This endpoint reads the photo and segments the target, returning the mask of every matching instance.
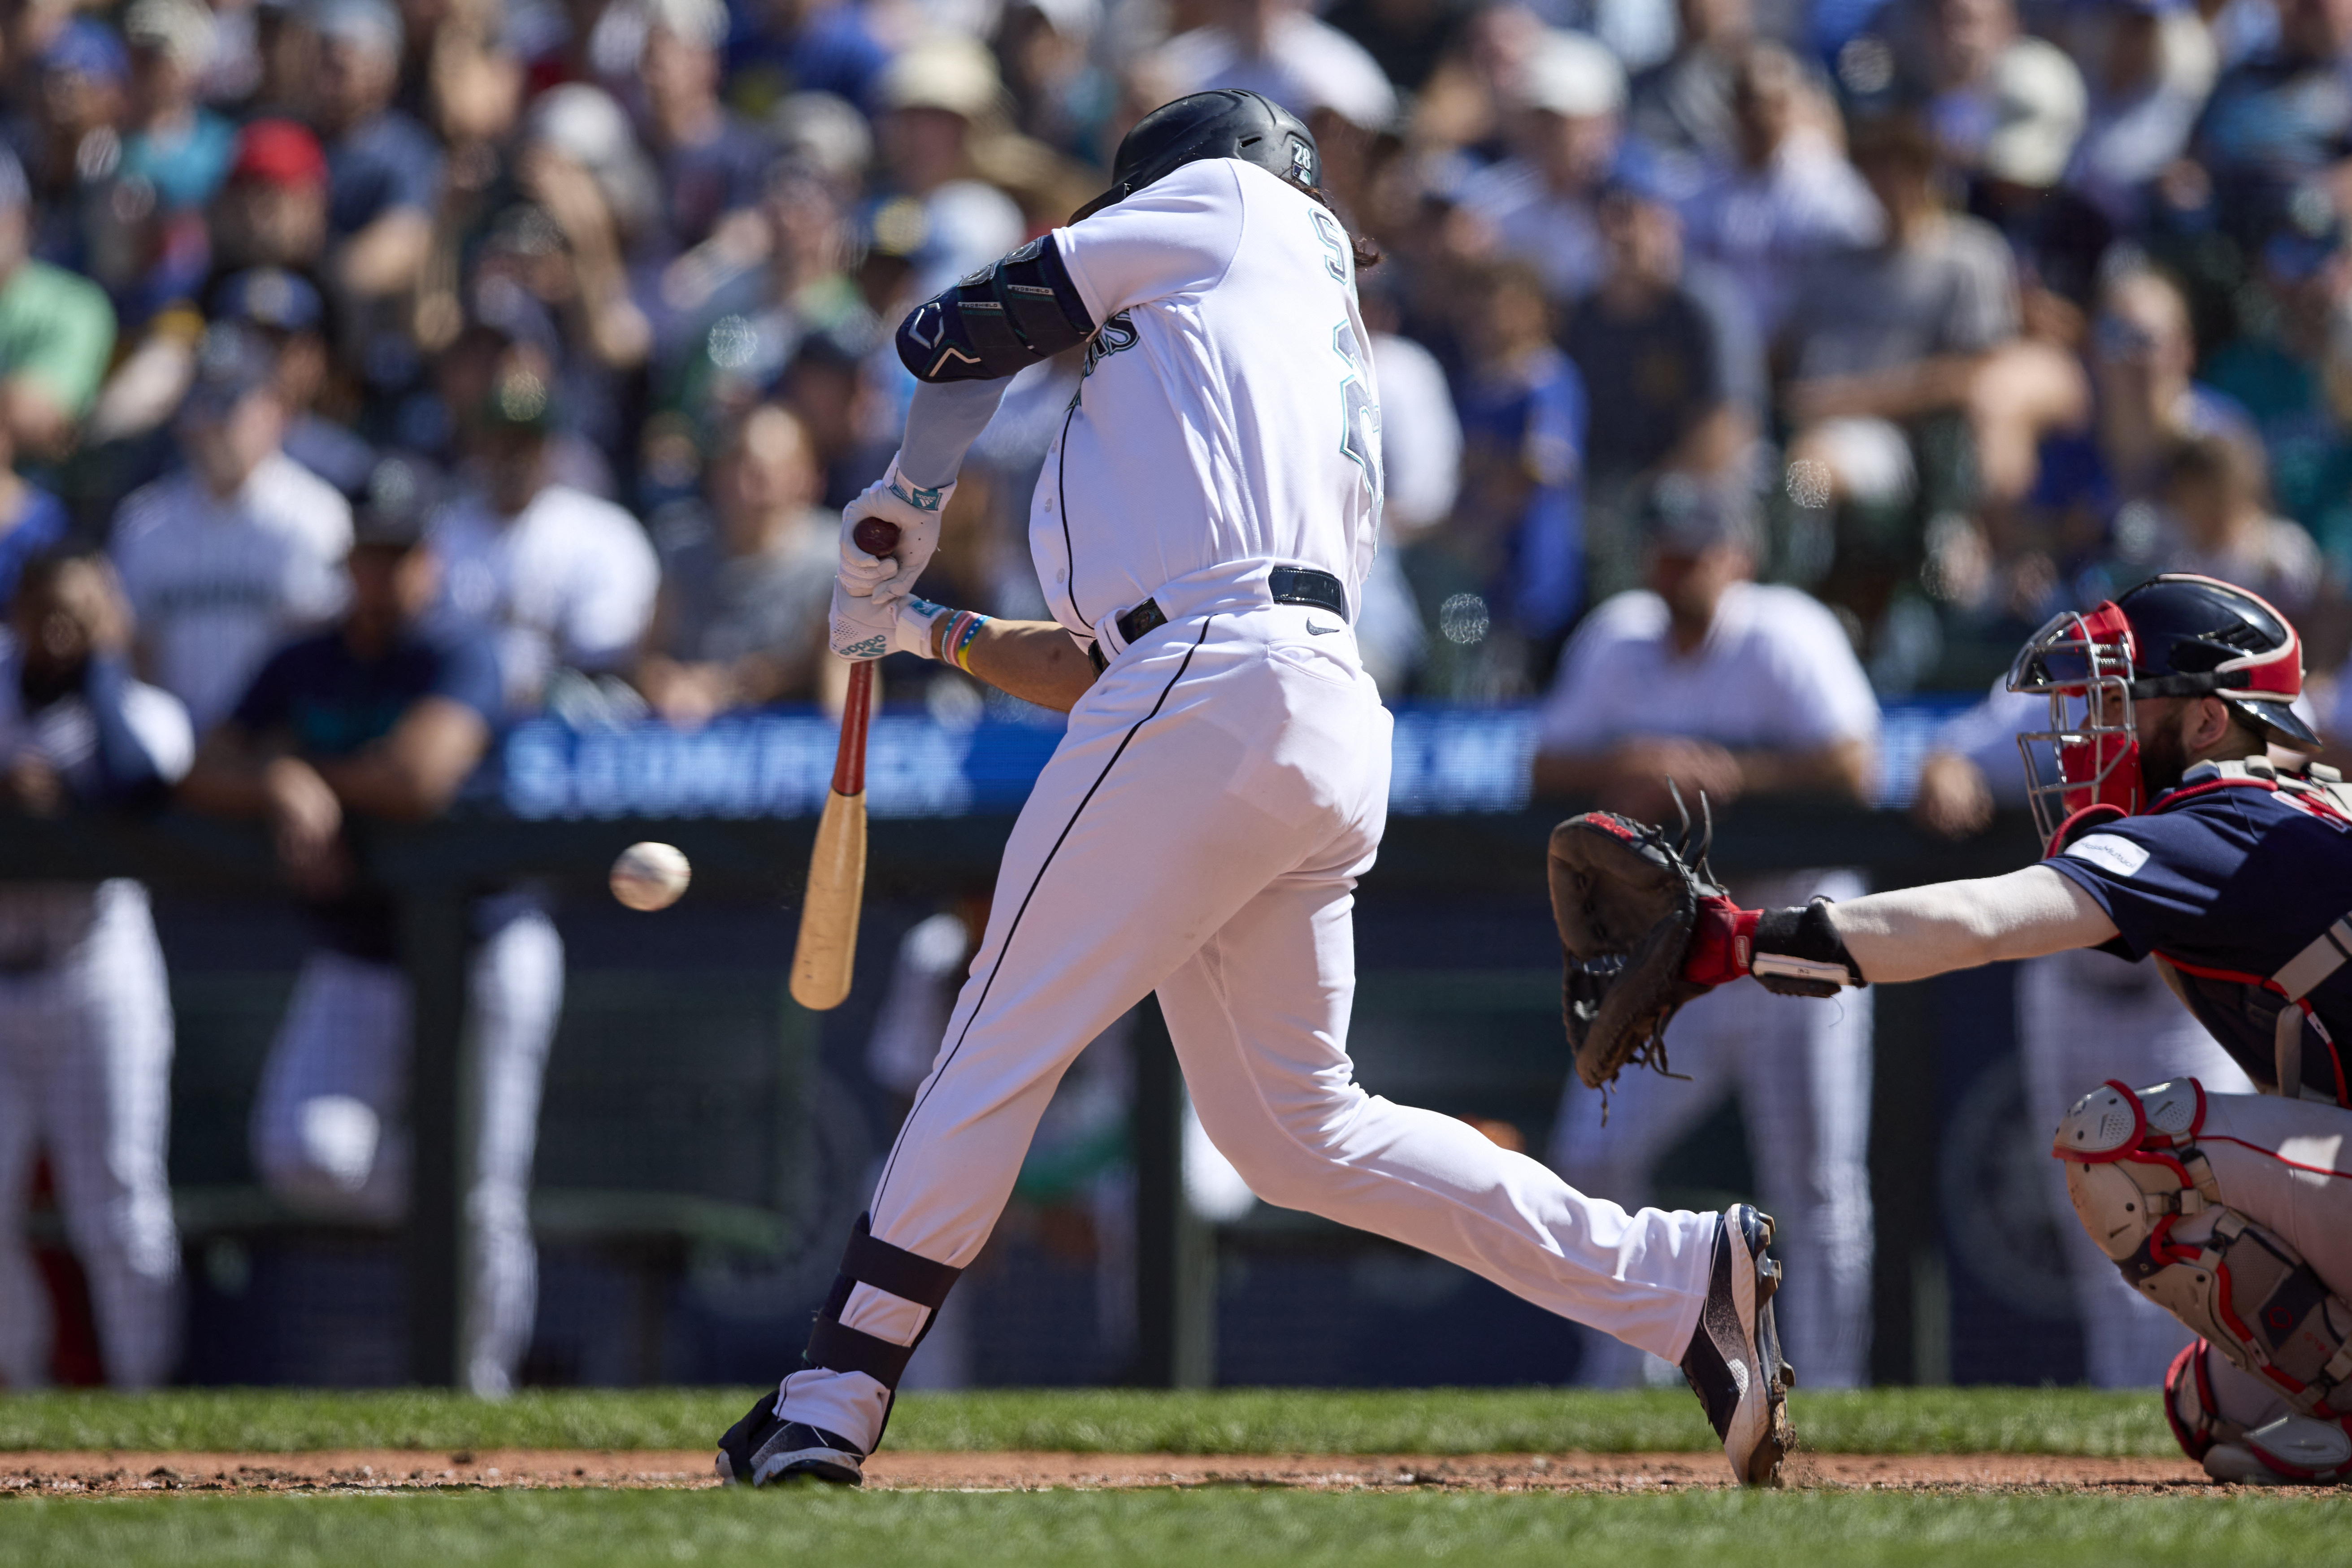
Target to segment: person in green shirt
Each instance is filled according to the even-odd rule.
[[[116,330],[112,307],[95,283],[29,257],[29,192],[24,171],[13,156],[0,151],[0,424],[20,455],[57,457],[70,447],[77,427],[95,399],[111,353]]]

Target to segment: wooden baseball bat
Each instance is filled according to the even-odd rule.
[[[843,1003],[851,987],[866,868],[867,835],[864,774],[876,661],[858,660],[851,668],[833,779],[814,846],[789,984],[791,997],[810,1010],[829,1010]],[[898,544],[899,529],[882,519],[863,519],[852,534],[859,547],[877,556],[887,555]]]

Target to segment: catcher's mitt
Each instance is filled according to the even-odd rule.
[[[1596,811],[1559,823],[1550,837],[1549,861],[1550,897],[1562,943],[1564,1019],[1579,1077],[1589,1088],[1605,1089],[1629,1063],[1668,1072],[1664,1033],[1675,1011],[1710,987],[1683,978],[1702,899],[1726,896],[1707,868],[1704,844],[1694,866],[1685,857],[1690,839],[1676,847],[1663,831],[1612,813]]]

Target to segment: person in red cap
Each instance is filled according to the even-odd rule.
[[[240,135],[226,184],[214,209],[215,262],[226,271],[268,265],[303,271],[315,270],[323,254],[328,229],[328,165],[319,141],[308,128],[289,120],[261,120],[247,125]]]

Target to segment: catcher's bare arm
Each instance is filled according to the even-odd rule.
[[[1917,980],[1956,970],[2098,945],[2115,938],[2117,928],[2083,888],[2045,866],[2034,866],[1999,877],[1942,883],[1881,893],[1826,907],[1829,919],[1867,981],[1890,983]]]
[[[1549,858],[1552,902],[1564,949],[1564,1018],[1580,1079],[1594,1089],[1606,1086],[1629,1064],[1664,1068],[1665,1028],[1682,1005],[1717,986],[1750,974],[1770,991],[1825,997],[1848,985],[1916,980],[1953,970],[2100,944],[2117,934],[2108,917],[2083,889],[2040,865],[1998,878],[1937,884],[1864,897],[1841,905],[1819,899],[1801,908],[1743,910],[1714,880],[1687,838],[1678,847],[1661,830],[1611,813],[1595,811],[1562,823],[1553,832]]]

